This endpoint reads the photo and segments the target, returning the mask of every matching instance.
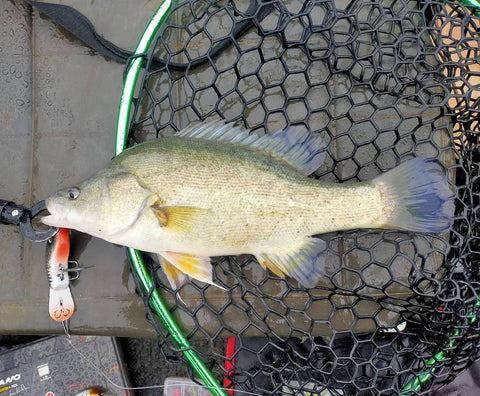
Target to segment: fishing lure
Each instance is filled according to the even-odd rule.
[[[70,289],[70,279],[68,266],[69,264],[70,242],[68,229],[62,228],[55,237],[51,238],[47,244],[46,253],[47,275],[50,287],[49,298],[49,314],[52,319],[59,322],[64,322],[70,318],[73,314],[75,307],[72,295]]]
[[[75,396],[101,396],[104,394],[100,389],[94,388],[91,388],[84,390],[76,394]]]

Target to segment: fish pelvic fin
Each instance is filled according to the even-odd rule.
[[[153,204],[151,208],[157,219],[161,227],[164,227],[174,231],[188,232],[193,224],[201,215],[210,213],[210,210],[195,207],[181,206],[161,206]]]
[[[420,157],[408,161],[372,180],[380,187],[384,206],[384,223],[380,228],[397,229],[418,232],[430,232],[435,233],[447,231],[453,223],[454,213],[454,193],[450,190],[446,176],[435,163],[424,158]]]
[[[260,136],[254,134],[250,134],[250,130],[245,130],[238,126],[234,126],[234,123],[226,123],[222,120],[215,120],[190,126],[176,133],[175,136],[201,139],[216,140],[244,145],[251,146],[264,151],[269,154],[282,159],[301,172],[308,175],[317,170],[323,164],[326,154],[326,143],[320,135],[309,130],[298,126],[290,127],[276,132],[270,135],[268,134]]]
[[[303,286],[307,288],[311,288],[315,287],[319,280],[325,273],[324,269],[325,265],[324,253],[326,249],[326,242],[318,238],[306,238],[299,242],[281,247],[272,252],[266,252],[255,255],[258,261],[263,268],[268,268],[276,275],[282,278],[289,276],[297,280]]]
[[[214,283],[212,276],[212,269],[211,262],[209,257],[200,257],[189,254],[173,252],[162,252],[158,254],[161,260],[162,267],[168,279],[172,289],[176,290],[186,283],[189,277],[215,286],[221,289],[225,290],[224,288]]]
[[[160,254],[158,254],[159,261],[161,265],[162,269],[166,276],[172,289],[175,291],[179,289],[188,282],[188,276],[172,264],[167,260]]]

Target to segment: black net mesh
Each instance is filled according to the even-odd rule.
[[[195,348],[220,380],[232,381],[235,389],[261,394],[293,394],[299,391],[313,391],[319,394],[357,395],[427,393],[450,381],[479,356],[479,323],[476,319],[479,302],[479,221],[480,211],[479,140],[480,66],[478,9],[469,9],[457,2],[391,0],[377,1],[201,1],[177,3],[148,54],[143,80],[137,95],[130,133],[131,143],[171,134],[193,122],[219,117],[236,122],[258,134],[271,133],[290,125],[305,125],[328,141],[327,161],[313,176],[323,180],[347,183],[370,179],[413,156],[421,155],[439,160],[448,176],[451,187],[456,193],[455,223],[449,234],[429,235],[390,231],[364,230],[332,233],[321,237],[328,241],[326,275],[315,288],[306,290],[293,280],[279,278],[261,268],[250,256],[214,258],[214,279],[229,291],[193,281],[178,291],[186,304],[178,303],[163,274],[152,262],[158,285]],[[168,359],[182,360],[181,354],[158,324],[161,347]],[[226,356],[226,337],[235,337],[235,355]],[[233,369],[223,365],[226,359],[233,363]]]

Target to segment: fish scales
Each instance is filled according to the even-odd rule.
[[[337,183],[326,184],[304,176],[280,159],[273,158],[247,146],[234,146],[222,142],[198,141],[191,139],[171,137],[158,141],[147,150],[133,149],[117,164],[136,176],[142,185],[157,193],[165,206],[190,206],[203,208],[209,211],[190,231],[187,240],[185,235],[180,235],[178,243],[191,243],[191,253],[203,255],[207,252],[216,255],[247,253],[254,246],[254,251],[266,247],[261,244],[282,244],[292,239],[330,231],[374,225],[381,214],[379,189],[372,184],[341,185]],[[346,211],[345,207],[357,208],[355,211]]]

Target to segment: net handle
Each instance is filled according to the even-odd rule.
[[[150,299],[150,303],[161,320],[164,326],[183,352],[186,358],[192,367],[212,393],[216,396],[227,396],[211,372],[206,366],[197,353],[192,349],[190,344],[159,294],[158,290],[154,289],[154,283],[147,269],[141,253],[135,249],[129,248],[127,250],[133,269],[137,275],[144,293],[148,294],[153,288]],[[156,11],[147,26],[135,50],[134,55],[127,63],[117,122],[115,150],[116,156],[126,149],[128,142],[128,135],[131,107],[137,81],[144,59],[142,55],[149,49],[155,35],[167,17],[174,0],[165,0]]]

